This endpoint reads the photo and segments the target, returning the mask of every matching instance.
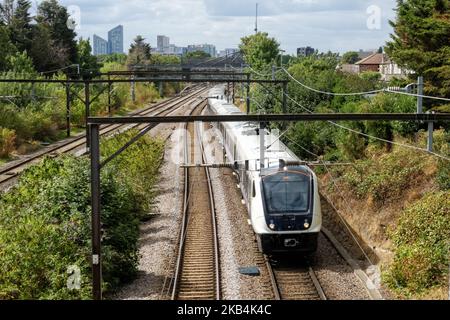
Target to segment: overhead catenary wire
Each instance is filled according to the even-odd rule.
[[[301,82],[297,79],[284,68],[281,68],[288,76],[290,78],[296,83],[305,88],[311,91],[322,94],[333,96],[350,96],[367,95],[379,93],[388,93],[406,95],[416,97],[420,97],[424,98],[445,101],[450,101],[450,99],[441,97],[432,96],[416,94],[398,91],[395,91],[384,88],[382,89],[375,90],[363,92],[343,93],[337,93],[324,91],[313,88]]]
[[[385,91],[385,89],[381,89],[362,92],[344,93],[338,93],[328,92],[316,89],[309,86],[301,82],[291,75],[285,68],[281,68],[288,76],[290,78],[295,82],[301,86],[311,91],[322,94],[336,96],[349,96],[366,95],[380,93]]]
[[[396,91],[388,89],[384,92],[395,94],[405,95],[408,96],[425,98],[430,99],[445,101],[450,102],[450,99],[448,98],[439,97],[424,95],[422,95],[411,93],[399,91]]]
[[[333,121],[326,121],[329,123],[340,128],[362,136],[373,139],[390,144],[415,150],[428,153],[429,154],[445,160],[450,162],[450,157],[445,156],[422,148],[410,145],[392,141],[381,138],[364,133],[347,127],[339,124]],[[287,98],[295,104],[300,107],[307,112],[313,114],[313,111],[305,107],[291,97],[287,93],[283,93]],[[291,75],[285,68],[282,67],[278,69],[285,71],[290,78],[291,78],[296,82],[305,87],[305,85],[300,82]],[[317,92],[331,94],[335,94],[328,92],[323,92],[306,86],[306,87],[312,90]],[[383,92],[387,91],[384,89],[380,90],[370,91],[372,93]],[[368,94],[368,92],[360,92],[359,95],[365,94],[364,95]],[[354,94],[337,94],[335,95],[352,95]],[[247,66],[252,70],[256,72],[251,66]],[[390,92],[393,93],[398,93],[396,92]]]
[[[274,74],[272,73],[270,73],[264,74],[257,71],[250,66],[247,66],[247,68],[251,70],[251,71],[257,75],[259,75],[259,76],[264,78],[269,77],[270,77]],[[282,71],[280,70],[283,68],[275,68],[277,69],[276,72]]]
[[[337,123],[333,121],[326,121],[329,123],[340,128],[351,132],[365,137],[373,139],[390,144],[415,150],[428,153],[429,154],[440,158],[445,160],[450,161],[450,157],[445,156],[422,148],[407,144],[405,144],[388,140],[364,133],[344,126]],[[313,114],[314,112],[307,108],[303,106],[291,97],[285,93],[286,97],[295,104],[303,109],[309,113]]]
[[[68,69],[72,67],[78,67],[78,72],[79,70],[79,65],[77,64],[73,64],[71,65],[57,69],[48,71],[38,72],[41,74],[46,74],[53,73],[61,71]]]
[[[325,196],[329,202],[335,210],[338,216],[361,251],[368,262],[372,265],[374,265],[371,259],[362,246],[346,221],[334,204],[330,200],[329,198]],[[330,176],[333,183],[337,189],[340,190],[337,185],[336,181],[328,167],[325,161],[318,155],[310,151],[302,146],[291,138],[287,137],[287,139],[300,148],[311,155],[317,158],[323,165],[326,169]],[[344,201],[346,203],[348,210],[353,212],[346,201]],[[339,195],[345,200],[346,199],[339,190]]]

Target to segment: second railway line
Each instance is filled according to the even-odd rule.
[[[85,147],[86,138],[85,134],[83,134],[51,146],[42,151],[30,156],[25,156],[24,159],[7,164],[0,168],[0,187],[8,186],[29,166],[38,162],[46,156],[56,156],[70,153]],[[206,86],[197,86],[184,96],[172,98],[168,100],[145,108],[130,114],[132,116],[161,116],[168,115],[188,104],[197,101],[205,91]],[[106,136],[132,129],[142,129],[143,125],[136,124],[130,125],[111,124],[102,126],[100,133],[102,136]],[[151,126],[156,127],[153,123]]]

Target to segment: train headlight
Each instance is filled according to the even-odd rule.
[[[269,224],[269,228],[272,230],[275,230],[276,227],[274,223],[270,223],[272,224]]]
[[[305,229],[309,229],[310,225],[309,222],[305,221],[304,226]]]

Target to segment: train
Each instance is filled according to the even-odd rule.
[[[247,208],[251,225],[256,235],[259,249],[264,253],[270,255],[286,253],[304,254],[309,255],[317,251],[318,237],[322,227],[322,218],[321,203],[317,176],[309,166],[298,158],[287,146],[280,141],[280,136],[272,130],[262,130],[259,123],[243,122],[218,122],[210,124],[221,133],[221,143],[224,150],[226,164],[232,164],[238,178],[243,200]],[[214,115],[234,115],[245,114],[235,105],[228,102],[226,97],[225,86],[219,85],[209,90],[207,112]],[[264,134],[264,160],[261,162],[261,138],[260,134]]]

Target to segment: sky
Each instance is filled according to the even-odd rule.
[[[63,5],[67,6],[79,23],[79,27],[76,31],[79,36],[92,38],[93,33],[106,38],[107,31],[120,24],[124,25],[125,39],[124,47],[128,48],[134,37],[139,34],[145,37],[152,47],[156,47],[156,36],[160,34],[170,36],[170,42],[182,47],[191,44],[212,43],[219,49],[238,47],[241,37],[254,33],[256,2],[258,2],[259,10],[258,29],[277,39],[281,48],[290,54],[295,53],[297,47],[310,46],[321,51],[345,52],[352,50],[379,48],[388,40],[392,31],[388,21],[395,18],[395,0],[243,0],[59,0]]]

